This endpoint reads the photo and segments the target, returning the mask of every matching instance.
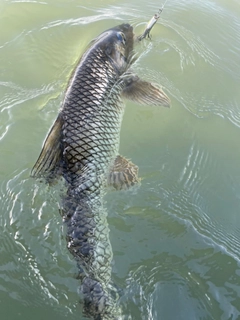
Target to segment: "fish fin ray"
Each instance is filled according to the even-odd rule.
[[[107,179],[108,186],[112,187],[117,190],[125,190],[130,188],[134,186],[140,185],[140,180],[138,177],[138,166],[132,163],[131,161],[120,155],[118,155],[115,160]]]
[[[60,166],[61,162],[61,156],[62,152],[61,145],[61,140],[62,118],[60,113],[56,120],[51,128],[49,133],[44,143],[40,154],[38,159],[33,167],[31,172],[31,176],[35,178],[44,177],[49,182],[55,179],[59,173]]]
[[[123,97],[130,100],[134,101],[140,104],[158,106],[170,107],[170,99],[162,90],[158,84],[153,83],[145,81],[141,79],[137,76],[132,74],[124,80],[124,87],[122,93]]]

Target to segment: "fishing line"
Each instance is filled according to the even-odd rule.
[[[159,16],[160,14],[163,10],[168,0],[164,0],[166,1],[164,2],[161,9],[159,9]]]

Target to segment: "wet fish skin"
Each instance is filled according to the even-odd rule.
[[[61,175],[66,179],[68,189],[67,194],[63,197],[62,208],[62,213],[66,228],[68,248],[77,261],[81,283],[81,289],[84,299],[84,309],[86,314],[96,319],[119,319],[121,312],[110,293],[113,289],[111,282],[111,268],[112,252],[107,221],[107,214],[104,208],[103,200],[107,183],[113,181],[116,189],[128,186],[138,181],[136,166],[118,154],[121,124],[124,111],[122,95],[139,103],[169,106],[170,99],[158,88],[153,84],[142,81],[136,76],[128,71],[133,61],[133,28],[128,24],[123,24],[104,32],[92,42],[82,57],[71,79],[59,114],[45,141],[42,151],[32,171],[32,176],[37,177],[43,176],[49,182]],[[124,174],[120,174],[122,169]]]
[[[97,48],[87,56],[87,63],[80,64],[74,77],[69,91],[64,102],[64,107],[62,111],[63,124],[62,129],[63,140],[64,172],[66,180],[73,186],[81,185],[81,191],[85,193],[88,189],[92,193],[103,183],[97,180],[101,174],[106,174],[106,170],[116,155],[118,148],[119,140],[120,126],[124,110],[120,98],[120,94],[122,90],[121,86],[118,82],[119,77],[114,66],[108,60],[104,61],[104,53],[101,48]],[[88,183],[84,181],[83,176],[87,176]],[[91,184],[89,178],[92,173]],[[81,181],[79,184],[79,177]]]
[[[84,311],[85,315],[95,319],[120,319],[121,312],[112,296],[109,292],[114,291],[111,282],[111,272],[112,250],[109,238],[109,230],[107,222],[107,214],[103,207],[100,199],[94,201],[94,205],[85,199],[75,199],[71,196],[65,198],[63,204],[64,209],[67,214],[63,214],[67,232],[66,238],[68,243],[67,247],[77,262],[79,272],[78,277],[81,281],[81,291],[83,295],[84,303]]]

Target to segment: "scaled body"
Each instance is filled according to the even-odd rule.
[[[124,111],[122,96],[140,103],[169,106],[169,99],[158,87],[140,79],[128,71],[133,59],[133,47],[134,41],[133,28],[128,24],[123,24],[106,31],[93,41],[82,57],[70,81],[61,110],[45,142],[41,153],[32,171],[34,177],[44,176],[48,182],[61,175],[65,178],[68,189],[67,194],[63,200],[63,217],[67,227],[67,236],[68,248],[77,260],[81,282],[81,291],[83,292],[85,312],[95,319],[117,319],[120,312],[110,294],[111,288],[110,284],[112,251],[109,240],[106,212],[103,205],[103,198],[108,183],[116,189],[122,189],[130,187],[138,182],[137,167],[129,161],[118,154],[121,124]]]

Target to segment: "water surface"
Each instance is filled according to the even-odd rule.
[[[240,7],[237,0],[176,1],[168,0],[158,23],[154,28],[151,41],[145,41],[137,48],[139,58],[134,67],[139,76],[162,85],[173,102],[170,109],[139,106],[128,101],[122,128],[120,153],[129,158],[138,165],[143,184],[137,191],[108,193],[106,201],[109,216],[110,236],[113,249],[113,281],[122,289],[120,302],[126,319],[183,319],[240,319],[240,187],[239,143],[240,123]],[[10,0],[0,2],[0,186],[1,190],[0,197],[0,297],[1,319],[15,320],[42,319],[84,319],[79,301],[75,262],[67,250],[61,218],[58,212],[59,189],[50,188],[29,178],[30,170],[38,156],[43,140],[58,112],[70,74],[87,44],[103,30],[123,22],[131,22],[135,27],[137,33],[141,33],[145,24],[161,5],[158,1],[85,1],[78,0],[17,1]]]

